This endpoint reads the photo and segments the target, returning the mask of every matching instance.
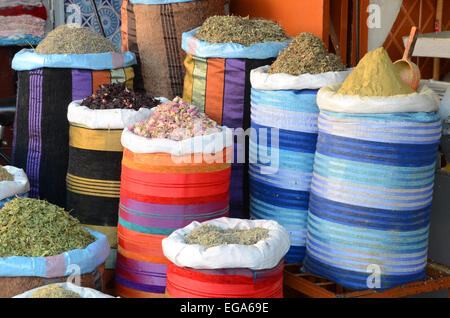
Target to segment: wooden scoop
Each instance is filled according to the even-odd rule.
[[[411,56],[414,50],[414,49],[418,34],[418,29],[414,25],[411,29],[410,35],[403,55],[402,59],[395,61],[394,65],[403,81],[414,90],[417,90],[419,83],[421,75],[420,70],[416,64],[411,61]]]

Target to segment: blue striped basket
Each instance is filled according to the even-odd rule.
[[[385,289],[424,278],[427,259],[428,235],[436,157],[441,131],[440,119],[436,112],[422,112],[379,114],[354,114],[325,111],[321,109],[318,122],[319,132],[311,188],[307,232],[306,255],[304,261],[304,271],[327,278],[345,287],[358,290],[365,289]]]
[[[319,111],[316,102],[317,89],[293,90],[260,90],[252,88],[251,95],[251,125],[249,177],[250,183],[250,209],[251,217],[257,219],[269,219],[277,221],[286,229],[290,236],[291,246],[285,258],[286,263],[302,262],[305,253],[307,210],[317,136],[317,119]],[[278,131],[278,143],[273,137],[273,127]],[[267,136],[262,132],[261,128],[267,128]]]

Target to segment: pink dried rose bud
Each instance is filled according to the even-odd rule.
[[[180,97],[176,97],[172,102],[164,103],[155,108],[154,114],[144,122],[137,123],[132,130],[137,135],[149,138],[166,138],[177,141],[197,136],[215,133],[222,131],[216,122],[207,117],[204,113],[200,112],[197,106],[185,103]]]

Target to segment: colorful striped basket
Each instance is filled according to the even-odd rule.
[[[250,127],[250,71],[255,68],[272,63],[279,53],[287,46],[289,42],[271,42],[255,44],[248,47],[236,43],[213,44],[196,39],[194,35],[198,28],[183,34],[182,47],[187,54],[184,64],[186,69],[186,73],[184,81],[183,98],[184,100],[200,107],[207,115],[218,123],[231,128],[241,128],[245,130]],[[232,182],[233,186],[230,190],[231,203],[230,210],[231,216],[245,218],[249,216],[248,209],[249,205],[248,194],[248,160],[239,163],[235,152],[232,169]],[[235,143],[235,151],[244,147]],[[244,158],[249,159],[247,150]]]
[[[264,66],[251,71],[251,118],[252,136],[250,140],[250,162],[249,167],[250,189],[250,214],[253,219],[270,219],[275,220],[287,230],[290,236],[291,247],[285,258],[285,263],[294,263],[303,261],[306,247],[306,225],[313,165],[317,139],[317,122],[319,111],[316,102],[317,91],[321,87],[342,82],[350,72],[331,72],[315,75],[306,75],[294,76],[287,74],[268,74],[269,66]]]
[[[223,217],[201,223],[193,222],[187,226],[174,232],[162,242],[164,255],[170,260],[167,270],[167,295],[176,298],[283,298],[283,277],[284,257],[289,249],[289,239],[288,234],[284,228],[276,222],[271,220],[247,220]],[[205,224],[225,229],[247,230],[253,228],[263,228],[268,230],[268,236],[251,245],[231,244],[222,244],[206,248],[198,244],[186,244],[186,235]]]
[[[166,284],[166,273],[168,261],[162,251],[161,241],[175,230],[188,224],[195,220],[202,221],[229,215],[229,191],[231,166],[227,161],[231,153],[231,147],[224,148],[217,154],[223,158],[222,163],[207,163],[203,157],[197,164],[192,153],[182,156],[184,161],[179,161],[170,154],[161,152],[149,153],[138,153],[128,149],[122,138],[122,143],[124,147],[122,166],[118,234],[118,253],[116,267],[116,289],[121,297],[164,297]]]
[[[182,95],[184,72],[183,61],[186,55],[180,46],[182,33],[202,24],[205,19],[211,16],[228,14],[225,11],[225,3],[229,0],[190,0],[186,1],[172,0],[123,0],[121,9],[122,21],[121,31],[122,37],[122,50],[135,52],[140,63],[137,74],[139,82],[148,93],[154,96],[164,96],[170,99]]]
[[[69,124],[67,120],[67,107],[71,101],[83,99],[96,91],[101,84],[107,83],[126,82],[128,87],[133,88],[134,72],[132,66],[136,63],[134,56],[126,53],[114,55],[105,53],[74,56],[61,54],[49,55],[44,59],[42,55],[31,52],[27,50],[22,50],[13,58],[13,68],[18,71],[18,89],[13,148],[13,159],[14,165],[25,170],[31,184],[30,197],[43,199],[62,207],[66,207],[66,175],[68,166],[69,150]],[[97,63],[95,68],[90,64]]]
[[[307,246],[304,268],[307,272],[330,279],[343,286],[354,289],[386,289],[402,284],[424,279],[427,260],[428,236],[436,157],[441,131],[440,119],[436,112],[373,113],[356,113],[377,98],[380,109],[397,106],[405,100],[411,99],[411,108],[416,100],[424,97],[429,100],[421,106],[437,109],[434,93],[427,88],[416,94],[383,98],[344,97],[336,93],[337,87],[329,87],[318,91],[318,105],[321,110],[318,124],[319,130],[310,197],[307,234]],[[346,104],[345,99],[356,99],[354,113],[331,112],[334,104]]]
[[[121,163],[123,154],[123,148],[121,142],[121,136],[124,128],[134,124],[144,118],[149,117],[152,113],[152,109],[142,108],[138,111],[131,109],[117,109],[103,110],[91,109],[81,105],[81,101],[74,101],[68,106],[67,118],[70,124],[69,133],[69,159],[67,175],[67,209],[86,226],[107,235],[112,251],[105,265],[106,269],[115,268],[117,251],[117,234],[118,210],[120,195]]]
[[[284,263],[281,261],[276,267],[264,270],[253,270],[244,268],[228,269],[196,269],[179,267],[170,262],[167,269],[167,295],[174,298],[283,298],[283,273]]]
[[[122,148],[120,141],[122,130],[104,130],[83,128],[71,123],[69,131],[69,157],[66,181],[67,185],[67,210],[83,224],[90,228],[106,235],[112,250],[110,256],[105,265],[107,269],[114,268],[117,245],[117,233],[118,211],[120,192],[120,176],[121,172]]]

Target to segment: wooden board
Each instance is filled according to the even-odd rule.
[[[450,58],[450,31],[444,31],[444,32],[421,34],[418,36],[416,44],[412,55],[422,57],[429,57]],[[405,47],[407,42],[408,38],[407,36],[402,37]]]
[[[450,267],[429,260],[427,266],[427,277],[423,280],[402,285],[397,287],[382,291],[370,290],[355,291],[344,287],[324,278],[321,278],[301,271],[302,264],[286,264],[284,271],[284,286],[299,292],[303,297],[318,298],[396,298],[422,294],[435,291],[444,290],[449,290],[449,298],[450,296]]]

